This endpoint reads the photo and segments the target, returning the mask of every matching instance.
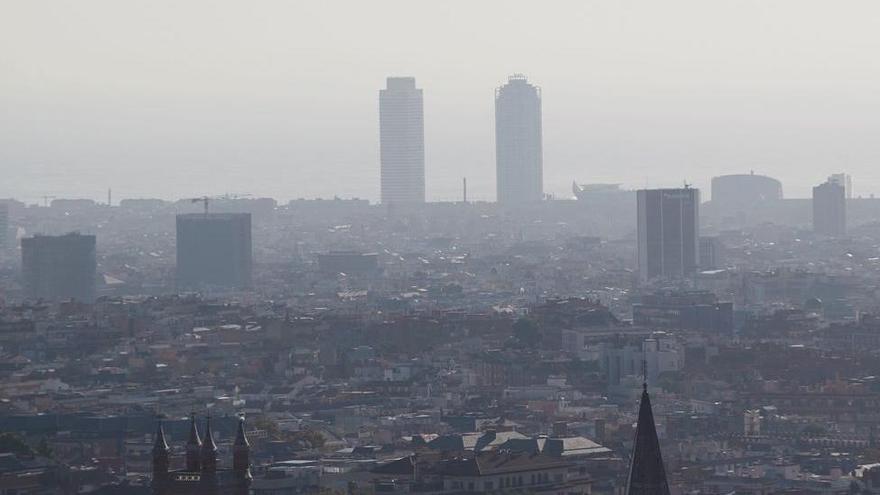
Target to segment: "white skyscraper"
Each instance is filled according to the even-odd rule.
[[[388,77],[386,89],[380,90],[380,149],[381,171],[381,202],[386,205],[424,203],[425,195],[424,124],[422,90],[416,88],[414,77]]]
[[[497,202],[507,204],[524,203],[540,201],[543,196],[542,119],[540,88],[528,83],[524,75],[516,74],[508,78],[508,83],[496,90],[495,101],[496,133],[496,164]]]

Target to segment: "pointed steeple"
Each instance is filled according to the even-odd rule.
[[[196,472],[200,470],[200,459],[202,443],[196,422],[196,418],[194,412],[191,415],[191,420],[189,438],[186,445],[186,470],[192,472]]]
[[[235,439],[234,444],[235,447],[249,447],[250,445],[245,433],[244,428],[244,417],[240,417],[239,420]]]
[[[244,430],[244,417],[240,417],[233,447],[233,471],[242,479],[250,479],[250,446]]]
[[[152,451],[155,457],[156,453],[163,454],[167,454],[170,450],[169,446],[166,439],[163,426],[160,420],[157,425],[157,430],[155,438],[154,445]]]
[[[206,419],[205,437],[202,444],[200,459],[202,472],[212,472],[216,471],[217,463],[217,451],[218,449],[214,441],[211,426],[211,419],[209,415]]]
[[[626,495],[669,495],[670,493],[667,480],[649,396],[647,389],[647,383],[643,383],[643,388],[629,474],[628,478]]]
[[[155,440],[152,451],[152,483],[153,493],[162,493],[167,483],[170,464],[170,449],[167,443],[163,427],[160,420],[158,423]]]

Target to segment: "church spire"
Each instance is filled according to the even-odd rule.
[[[191,418],[189,438],[186,445],[186,470],[192,472],[198,472],[200,469],[200,452],[202,443],[196,422],[196,418],[194,413],[192,413]]]
[[[647,379],[644,380],[643,387],[628,480],[626,495],[666,495],[670,494],[649,396],[647,389]]]
[[[161,421],[159,420],[155,440],[152,451],[152,493],[159,494],[164,493],[168,480],[168,475],[170,463],[170,449],[167,443]]]
[[[235,447],[245,448],[249,448],[250,445],[245,433],[244,428],[244,417],[240,417],[238,423],[236,435],[234,442]]]
[[[163,426],[161,421],[159,421],[157,427],[157,431],[152,452],[155,456],[155,454],[167,454],[170,449],[166,439]]]
[[[250,445],[244,430],[244,417],[240,417],[233,447],[233,470],[240,481],[247,482],[251,479],[250,466]]]
[[[211,419],[209,415],[206,419],[205,437],[201,449],[201,472],[215,472],[217,467],[217,451],[218,449],[214,441],[211,426]]]

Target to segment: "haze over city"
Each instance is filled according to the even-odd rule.
[[[379,200],[378,93],[386,76],[414,76],[424,95],[427,200],[460,200],[460,179],[467,175],[472,199],[494,200],[493,92],[513,73],[522,73],[543,90],[544,192],[570,198],[570,182],[619,182],[630,188],[678,186],[685,181],[705,189],[713,175],[754,171],[783,179],[787,197],[806,197],[828,168],[843,169],[858,179],[857,195],[880,191],[876,137],[880,131],[880,40],[875,33],[880,4],[853,0],[830,9],[828,2],[807,0],[758,1],[486,2],[257,2],[207,1],[141,2],[6,1],[0,8],[0,170],[0,195],[37,203],[43,195],[102,199],[110,187],[121,197],[175,198],[230,192],[286,199],[341,196]]]
[[[444,1],[0,0],[0,495],[880,495],[880,195],[880,60],[880,3],[795,0]]]

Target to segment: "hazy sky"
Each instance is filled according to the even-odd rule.
[[[685,179],[704,189],[713,175],[754,171],[782,179],[786,196],[801,196],[832,172],[851,172],[856,195],[880,192],[880,1],[787,0],[419,1],[70,0],[0,0],[0,196],[14,196],[34,203],[42,195],[103,198],[109,186],[117,197],[182,197],[229,192],[289,198],[341,195],[378,198],[378,92],[388,75],[414,75],[425,96],[427,191],[430,199],[459,199],[461,176],[467,176],[471,198],[494,199],[493,90],[513,72],[522,72],[543,89],[545,188],[566,197],[573,179],[583,182],[621,182],[632,187],[678,185]]]

